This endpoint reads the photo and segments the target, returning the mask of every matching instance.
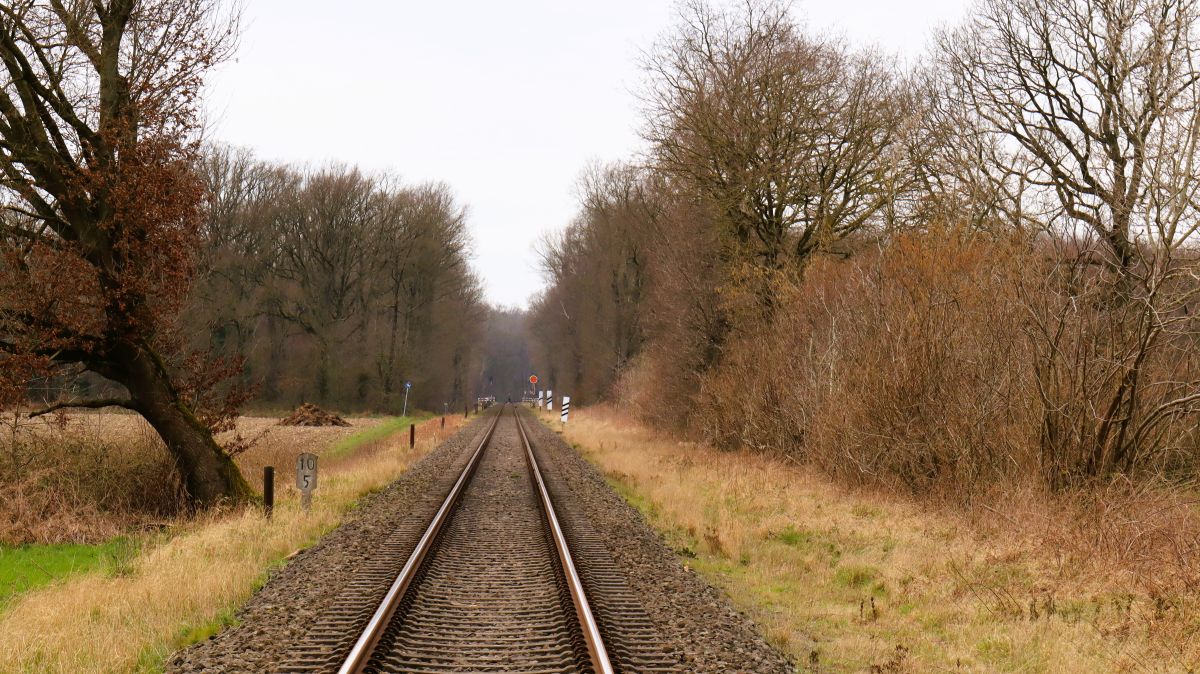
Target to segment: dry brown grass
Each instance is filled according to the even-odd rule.
[[[0,672],[81,674],[107,672],[155,671],[164,656],[227,619],[233,608],[245,601],[272,565],[333,527],[361,496],[386,484],[402,473],[409,464],[456,430],[461,420],[453,417],[442,432],[435,418],[419,427],[417,448],[409,450],[406,434],[398,434],[361,448],[350,456],[322,464],[322,480],[310,514],[299,511],[297,490],[285,477],[278,483],[276,516],[268,522],[257,509],[212,514],[197,520],[177,522],[170,537],[148,546],[119,573],[88,573],[14,599],[0,619]],[[323,449],[336,433],[294,433],[288,428],[246,455],[247,465],[287,458],[289,464],[300,449]]]
[[[278,426],[276,417],[243,417],[238,420],[236,432],[247,438],[257,439],[252,447],[237,457],[237,463],[246,478],[256,490],[261,491],[264,466],[275,466],[277,479],[286,482],[289,474],[294,468],[297,455],[303,452],[315,453],[320,457],[334,444],[364,430],[377,426],[384,421],[379,418],[346,418],[351,427],[314,427]],[[379,447],[366,446],[351,456],[360,459]],[[340,462],[340,458],[337,462],[322,461],[321,468],[337,466]],[[389,438],[385,444],[389,445],[394,441]],[[218,440],[222,441],[227,438],[221,435]]]
[[[74,414],[63,427],[45,418],[13,424],[11,415],[6,415],[0,439],[0,542],[13,543],[96,542],[123,533],[157,526],[174,518],[181,502],[180,486],[169,457],[155,433],[139,417],[128,414]]]
[[[770,639],[792,654],[805,671],[994,672],[1189,671],[1200,663],[1200,647],[1194,626],[1200,621],[1189,544],[1200,530],[1196,507],[1177,490],[1118,488],[1087,497],[1048,497],[1044,493],[1014,491],[979,499],[970,511],[953,500],[944,508],[873,490],[851,491],[793,462],[754,453],[724,452],[663,437],[607,408],[587,408],[574,413],[565,433],[663,533],[688,564],[724,588],[735,603],[759,621]]]
[[[0,437],[0,543],[98,542],[117,535],[170,526],[183,509],[183,495],[168,453],[152,428],[138,415],[122,413],[102,412],[72,414],[59,424],[53,418],[23,420],[16,427],[9,421]],[[280,427],[274,417],[241,417],[235,432],[258,441],[237,457],[237,463],[255,489],[262,490],[262,467],[273,464],[284,478],[299,452],[321,453],[333,443],[381,423],[383,419],[355,418],[349,428],[323,427]]]

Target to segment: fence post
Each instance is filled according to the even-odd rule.
[[[274,467],[270,466],[266,466],[263,470],[263,497],[265,514],[267,519],[271,519],[273,513],[274,501]]]
[[[441,418],[441,428],[444,429],[445,427],[445,418],[444,414]]]
[[[415,447],[415,423],[410,423],[410,449]]]

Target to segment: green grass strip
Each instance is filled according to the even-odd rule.
[[[409,424],[418,423],[430,418],[429,414],[394,417],[390,417],[381,423],[349,436],[340,440],[331,446],[323,455],[329,458],[341,458],[349,455],[362,446],[382,439],[401,431],[407,431]]]
[[[80,573],[97,570],[116,575],[128,572],[130,560],[136,555],[140,543],[136,540],[124,537],[118,537],[99,544],[31,544],[16,546],[0,545],[0,610],[21,593],[44,586]]]

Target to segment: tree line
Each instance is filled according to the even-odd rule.
[[[1200,403],[1200,361],[1196,315],[1200,72],[1196,59],[1198,4],[1187,1],[982,0],[961,25],[940,31],[924,60],[904,70],[881,53],[804,31],[788,4],[757,0],[726,7],[695,0],[681,4],[678,24],[645,55],[642,133],[648,150],[627,162],[585,170],[578,219],[542,246],[543,266],[551,284],[531,308],[534,366],[582,402],[614,398],[659,423],[676,425],[720,446],[745,446],[794,455],[852,480],[969,494],[972,485],[1020,478],[1059,488],[1125,475],[1194,476]]]
[[[442,410],[445,403],[460,407],[473,392],[476,345],[486,313],[479,282],[469,267],[470,242],[465,210],[445,184],[405,185],[387,176],[370,176],[350,166],[299,168],[258,161],[246,150],[215,148],[204,157],[201,174],[210,200],[201,232],[200,268],[182,322],[196,349],[244,359],[240,380],[257,388],[257,403],[290,406],[306,400],[340,408],[400,413],[407,383],[412,383],[410,407]]]

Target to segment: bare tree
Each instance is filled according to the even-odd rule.
[[[1136,239],[1164,233],[1177,243],[1193,232],[1197,222],[1196,148],[1200,125],[1200,108],[1197,104],[1197,4],[1191,0],[983,0],[973,18],[959,29],[940,35],[938,61],[945,70],[948,96],[981,132],[1006,138],[1017,161],[1009,167],[1023,169],[1026,200],[1056,199],[1062,228],[1087,227],[1101,239],[1109,264],[1124,273],[1136,264]]]
[[[964,222],[977,230],[1043,232],[1054,213],[1029,201],[1031,161],[1028,157],[1017,154],[1001,135],[980,127],[974,110],[951,98],[944,73],[927,67],[913,76],[911,101],[917,121],[905,136],[911,183],[909,190],[897,192],[912,201],[901,216],[907,229]]]
[[[207,324],[195,328],[208,330],[213,350],[223,353],[246,354],[255,342],[261,316],[250,308],[260,303],[273,272],[268,261],[276,248],[273,207],[285,200],[296,181],[285,172],[258,162],[249,150],[221,147],[208,151],[200,164],[208,203],[202,234],[201,264],[189,298],[189,312],[206,315]]]
[[[898,80],[870,53],[853,53],[842,44],[808,37],[792,22],[787,4],[747,2],[737,11],[717,11],[700,0],[685,5],[679,30],[657,47],[644,63],[651,80],[646,102],[648,121],[645,130],[655,166],[702,197],[727,229],[734,256],[771,271],[798,267],[816,250],[834,251],[841,240],[866,226],[890,204],[901,147],[899,140],[904,111],[898,103]]]
[[[459,206],[447,185],[431,184],[404,190],[388,198],[388,207],[393,211],[384,221],[379,240],[378,263],[379,294],[387,317],[385,348],[381,349],[377,358],[377,372],[386,397],[394,392],[399,384],[398,373],[411,369],[405,359],[417,327],[429,327],[430,311],[437,303],[450,302],[473,290],[475,282],[467,267],[469,244],[466,227],[466,209]]]
[[[650,250],[661,205],[657,192],[646,174],[628,165],[594,166],[583,174],[579,185],[582,208],[576,220],[564,232],[546,239],[541,246],[542,267],[553,287],[537,300],[530,312],[537,329],[530,332],[540,347],[537,358],[543,376],[550,385],[568,388],[576,400],[589,401],[605,396],[624,367],[637,354],[645,338],[644,319],[650,276]]]
[[[203,188],[193,169],[197,154],[199,88],[208,69],[229,54],[236,22],[222,15],[216,0],[19,0],[0,4],[0,256],[0,374],[3,403],[20,402],[26,379],[38,373],[88,370],[120,384],[129,395],[100,400],[70,400],[50,407],[119,405],[139,412],[158,431],[176,460],[191,500],[199,504],[250,497],[251,490],[188,403],[196,400],[166,366],[171,344],[167,327],[187,292],[200,222]]]
[[[495,396],[498,401],[510,401],[519,402],[530,387],[528,376],[535,371],[529,355],[530,336],[527,312],[513,308],[493,307],[488,311],[487,328],[483,332],[483,352],[479,372],[479,380],[476,387],[481,394]]]
[[[1200,219],[1196,165],[1200,125],[1200,74],[1196,61],[1197,4],[1187,0],[1137,0],[1118,2],[987,0],[963,27],[940,36],[939,60],[946,70],[947,97],[961,120],[974,125],[983,144],[1000,149],[988,158],[990,170],[1020,178],[1011,203],[1038,211],[1047,235],[1033,244],[1047,258],[1043,278],[1020,285],[1031,319],[1026,327],[1033,346],[1033,366],[1042,413],[1041,439],[1043,468],[1052,485],[1152,468],[1165,470],[1194,444],[1191,430],[1200,411],[1200,372],[1193,354],[1200,332],[1194,316],[1200,275],[1194,238]]]
[[[329,394],[333,353],[337,345],[361,333],[372,267],[368,253],[378,228],[374,181],[352,168],[335,166],[306,176],[302,186],[276,214],[275,228],[279,237],[279,264],[273,271],[277,281],[268,300],[269,310],[315,339],[318,351],[315,385],[318,397],[324,401]]]
[[[470,251],[465,210],[445,184],[406,186],[391,177],[366,175],[348,166],[308,170],[259,162],[245,152],[216,147],[203,162],[211,206],[204,231],[205,258],[186,318],[190,330],[222,354],[245,357],[244,381],[262,385],[262,400],[293,405],[303,399],[355,409],[374,407],[399,412],[403,381],[414,382],[413,404],[459,403],[475,381],[467,375],[476,358],[477,318],[481,318],[479,283],[468,266]]]

